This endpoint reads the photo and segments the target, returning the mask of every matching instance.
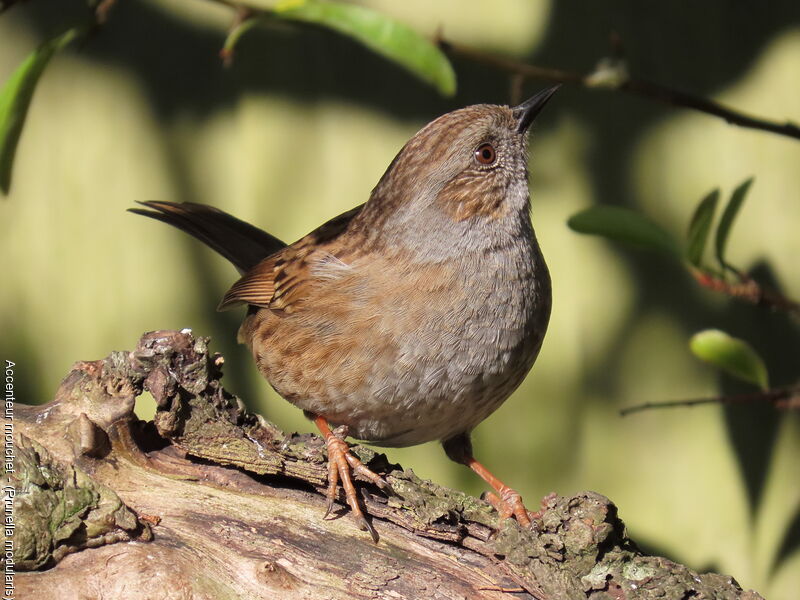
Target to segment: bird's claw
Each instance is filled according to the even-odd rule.
[[[352,480],[352,473],[374,483],[381,489],[391,491],[391,487],[381,477],[370,470],[355,456],[351,452],[349,446],[343,438],[339,437],[339,429],[334,432],[327,433],[325,437],[328,456],[328,486],[326,494],[327,502],[326,511],[323,518],[328,518],[331,514],[335,505],[337,488],[340,480],[342,484],[347,502],[359,527],[370,534],[374,542],[378,542],[378,534],[366,518],[358,500],[357,492]]]
[[[504,486],[499,490],[499,497],[496,493],[488,492],[483,496],[495,509],[498,513],[501,520],[504,520],[513,517],[522,527],[531,528],[533,522],[536,518],[535,514],[527,510],[522,501],[521,495],[511,488]]]

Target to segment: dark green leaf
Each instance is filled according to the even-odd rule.
[[[595,206],[584,210],[570,217],[567,223],[570,228],[579,233],[599,235],[613,240],[627,243],[641,248],[652,249],[671,255],[680,256],[672,236],[656,224],[637,212],[626,208],[607,206]]]
[[[741,339],[735,338],[722,331],[712,329],[702,331],[694,335],[690,341],[690,349],[698,358],[711,364],[733,376],[758,386],[764,389],[768,389],[768,374],[764,362],[751,346]]]
[[[687,246],[686,255],[689,262],[696,267],[700,267],[702,262],[703,255],[720,194],[719,189],[715,189],[704,198],[698,205],[690,222],[687,237]]]
[[[16,149],[30,103],[37,83],[43,71],[53,54],[87,31],[85,27],[75,27],[47,41],[27,57],[6,82],[0,92],[0,189],[5,195],[10,190],[11,172]]]
[[[399,64],[424,81],[432,85],[443,95],[451,96],[455,93],[456,81],[453,69],[445,55],[430,41],[409,27],[373,10],[358,5],[314,0],[292,0],[275,5],[274,13],[277,17],[325,26],[355,39],[377,53]]]
[[[725,261],[725,251],[728,237],[734,221],[754,179],[755,178],[751,177],[741,184],[734,190],[717,227],[715,242],[715,249],[716,257],[722,269],[731,268]]]

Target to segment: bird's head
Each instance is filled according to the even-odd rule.
[[[529,203],[527,173],[527,135],[531,124],[559,86],[543,90],[516,107],[487,104],[474,105],[445,114],[422,128],[399,152],[375,188],[365,208],[372,222],[395,228],[436,226],[439,221],[470,224],[502,219],[510,214],[528,210]]]

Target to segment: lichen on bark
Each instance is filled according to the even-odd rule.
[[[4,547],[7,540],[13,539],[13,552],[16,568],[25,571],[38,569],[54,564],[68,554],[82,549],[135,538],[150,539],[149,525],[140,522],[134,512],[127,508],[114,491],[95,480],[75,465],[61,464],[53,459],[44,447],[21,433],[14,438],[15,472],[5,474],[4,486],[10,485],[15,488],[14,511],[14,530],[12,536],[4,536]]]

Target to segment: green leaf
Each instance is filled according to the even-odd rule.
[[[716,231],[715,244],[715,251],[716,257],[722,269],[732,269],[725,260],[725,251],[728,237],[734,221],[742,205],[752,183],[755,178],[751,177],[737,187],[732,194],[730,199],[723,213]]]
[[[656,224],[639,213],[627,208],[608,206],[593,206],[570,217],[567,223],[570,228],[579,233],[598,235],[606,237],[612,240],[627,243],[642,248],[655,250],[674,256],[679,256],[677,246],[672,236]]]
[[[731,336],[720,330],[709,329],[697,333],[690,339],[690,349],[700,359],[711,364],[733,376],[758,386],[764,390],[768,389],[768,375],[766,367],[762,359],[749,344],[742,340]]]
[[[701,267],[702,260],[707,240],[720,194],[719,189],[715,189],[706,196],[698,205],[690,222],[687,237],[687,246],[686,255],[689,262],[696,267]]]
[[[0,189],[4,194],[8,193],[10,187],[12,166],[17,146],[29,106],[39,78],[53,54],[87,31],[88,26],[74,27],[45,42],[25,59],[6,82],[0,92]]]
[[[433,86],[444,96],[453,96],[456,88],[455,74],[446,56],[430,41],[412,29],[378,12],[358,5],[314,0],[291,0],[276,4],[274,14],[279,18],[321,25],[353,38],[372,50],[404,67],[413,74]]]

